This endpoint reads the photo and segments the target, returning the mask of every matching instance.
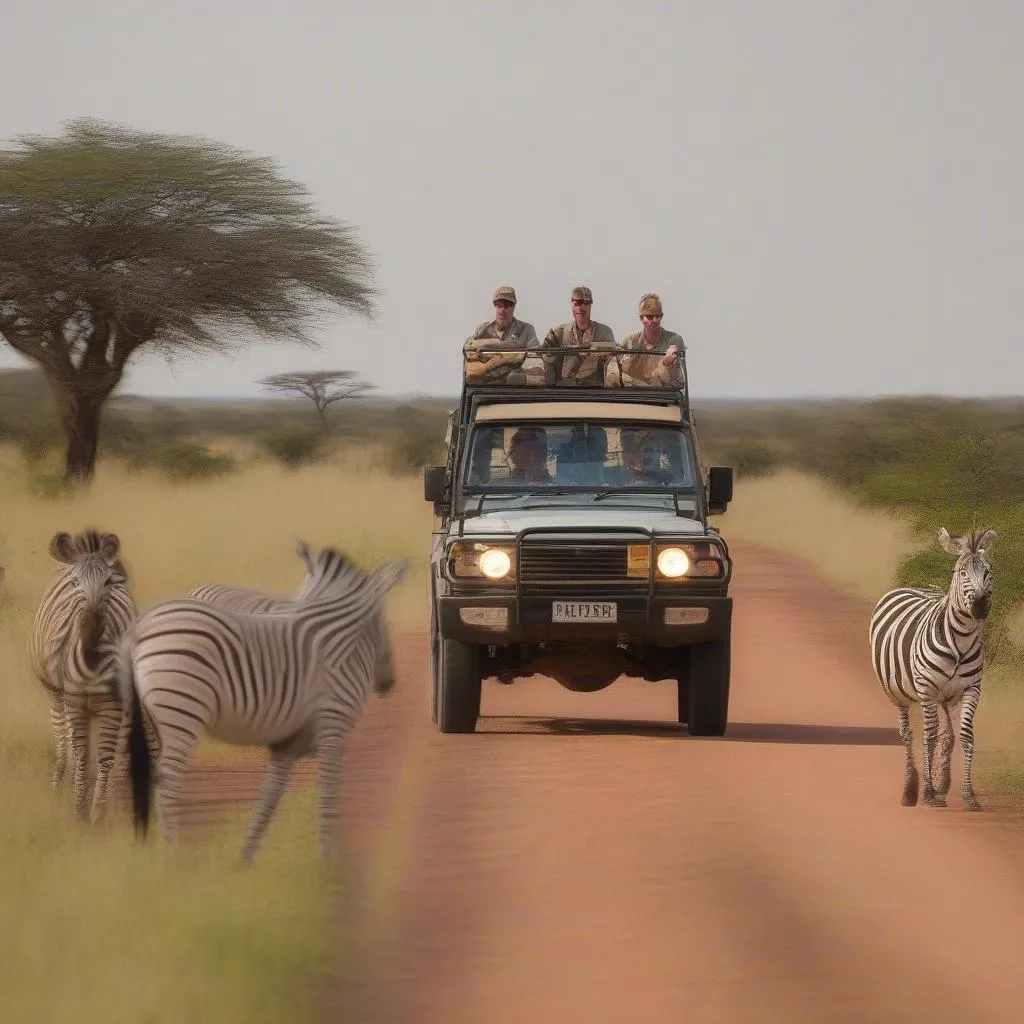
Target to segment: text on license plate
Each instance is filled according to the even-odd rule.
[[[552,621],[561,623],[570,622],[598,622],[613,623],[617,621],[617,606],[615,602],[588,602],[552,601]]]

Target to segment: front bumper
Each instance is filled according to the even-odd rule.
[[[439,630],[442,636],[468,643],[505,645],[517,643],[565,641],[576,643],[590,641],[600,644],[643,641],[662,647],[677,647],[727,638],[731,632],[732,598],[726,595],[655,593],[590,593],[569,592],[538,596],[497,595],[493,594],[442,596],[437,598]],[[552,622],[552,604],[554,600],[615,602],[617,609],[617,621],[613,623],[592,622],[564,623]],[[468,624],[462,619],[462,609],[506,609],[507,623],[499,627]],[[706,621],[666,624],[666,609],[708,609]]]

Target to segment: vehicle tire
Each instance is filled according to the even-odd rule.
[[[690,669],[688,731],[691,736],[721,736],[725,733],[728,717],[731,658],[731,642],[727,639],[693,645],[690,649]]]
[[[677,674],[678,705],[678,721],[682,724],[686,724],[689,719],[690,685],[690,674],[691,670],[690,647],[685,646],[678,649],[678,658],[676,666]]]
[[[437,725],[442,733],[471,733],[475,731],[481,704],[482,681],[479,646],[440,636],[435,686],[437,691]]]
[[[441,669],[440,664],[440,638],[436,605],[432,600],[430,611],[430,701],[431,720],[436,725],[438,721],[438,710]]]

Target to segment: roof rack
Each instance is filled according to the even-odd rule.
[[[685,354],[679,352],[683,373],[683,388],[641,385],[607,386],[579,385],[573,380],[559,380],[561,357],[565,355],[591,355],[599,357],[600,377],[604,378],[608,360],[615,360],[621,367],[621,359],[632,352],[616,347],[594,346],[587,348],[542,346],[512,347],[495,340],[484,339],[472,341],[472,351],[484,359],[497,354],[524,354],[503,381],[466,379],[468,344],[463,350],[462,390],[459,407],[463,424],[470,422],[480,404],[522,402],[555,401],[580,402],[608,401],[674,405],[680,408],[683,423],[692,425]],[[552,361],[540,360],[542,354],[555,357]]]

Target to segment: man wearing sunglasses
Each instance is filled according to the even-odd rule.
[[[639,309],[642,330],[628,335],[619,344],[623,353],[619,358],[619,364],[610,363],[606,379],[610,386],[646,386],[684,388],[683,356],[685,345],[681,336],[662,327],[663,311],[660,296],[649,292],[641,298]]]
[[[577,348],[588,351],[586,355],[541,353],[545,364],[545,375],[549,383],[559,382],[581,386],[605,386],[604,371],[607,353],[613,352],[615,347],[614,334],[610,326],[591,320],[592,296],[591,289],[586,286],[577,286],[572,289],[570,297],[573,320],[549,328],[540,348]]]
[[[488,351],[494,348],[524,349],[538,347],[539,341],[533,325],[515,318],[516,292],[510,285],[496,288],[492,300],[495,312],[494,319],[479,324],[464,346],[466,380],[474,384],[490,384],[495,383],[526,384],[525,373],[520,369],[526,357],[525,351],[500,352]],[[478,351],[482,346],[486,350]]]

